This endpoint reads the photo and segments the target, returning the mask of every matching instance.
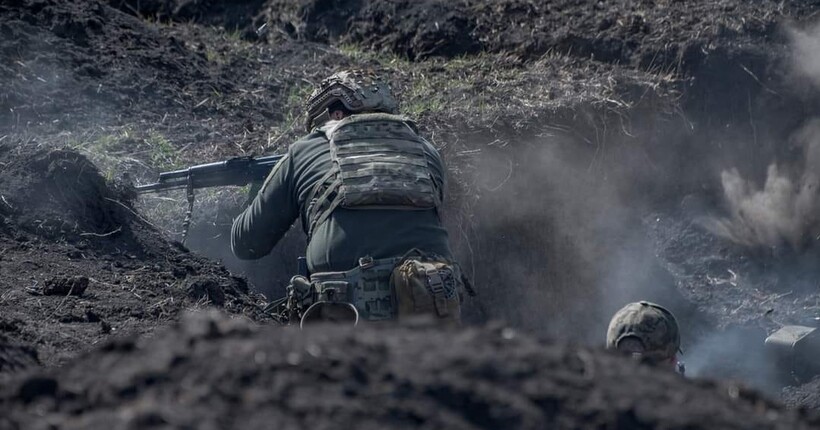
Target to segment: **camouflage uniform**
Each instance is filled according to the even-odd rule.
[[[255,259],[267,255],[298,217],[308,238],[306,254],[314,300],[340,299],[352,302],[365,319],[393,319],[398,308],[391,280],[395,268],[402,264],[405,255],[411,252],[441,261],[453,262],[447,235],[439,216],[439,209],[444,198],[445,172],[439,152],[420,136],[413,121],[396,114],[396,107],[389,86],[374,76],[358,72],[341,72],[324,81],[311,96],[307,106],[309,134],[289,147],[288,154],[275,167],[250,205],[234,222],[232,233],[232,250],[241,259]],[[340,101],[352,114],[339,121],[330,120],[327,107]]]
[[[636,340],[640,345],[640,351],[633,352],[643,359],[655,363],[659,363],[669,361],[673,362],[680,349],[680,334],[677,322],[673,314],[662,306],[644,301],[628,304],[617,312],[613,317],[609,325],[607,333],[607,349],[624,349],[625,340]]]

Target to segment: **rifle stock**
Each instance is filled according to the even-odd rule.
[[[243,186],[255,181],[263,181],[268,175],[278,161],[282,159],[284,155],[273,155],[260,157],[238,157],[222,161],[192,166],[184,169],[160,173],[158,181],[154,183],[135,186],[138,194],[167,190],[182,189],[195,189],[225,186]]]

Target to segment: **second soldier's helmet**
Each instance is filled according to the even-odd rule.
[[[306,104],[306,127],[308,132],[322,123],[321,119],[327,115],[327,108],[338,101],[348,110],[353,113],[368,112],[382,112],[394,114],[398,112],[398,106],[390,85],[374,74],[359,70],[346,70],[334,74],[322,81],[309,97]]]
[[[658,362],[672,358],[680,349],[680,333],[678,324],[673,314],[665,308],[659,305],[644,301],[628,304],[617,312],[613,317],[609,325],[607,333],[607,349],[618,349],[621,342],[629,338],[639,341],[643,348],[642,356],[652,361]]]

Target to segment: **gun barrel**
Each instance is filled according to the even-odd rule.
[[[264,180],[278,161],[282,159],[284,155],[272,155],[257,158],[247,157],[239,157],[228,160],[197,165],[183,169],[160,173],[158,182],[134,187],[138,193],[144,193],[185,188],[190,184],[195,189],[222,186],[243,186],[255,181]]]
[[[175,189],[179,188],[183,188],[186,184],[183,184],[178,187],[171,187],[166,183],[162,183],[158,182],[154,183],[142,185],[138,185],[134,187],[138,194],[153,192],[158,191]]]

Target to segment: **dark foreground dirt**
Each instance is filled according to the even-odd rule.
[[[688,381],[671,372],[654,369],[598,351],[536,342],[509,328],[443,330],[432,327],[342,327],[320,326],[306,330],[255,327],[241,320],[203,313],[189,317],[180,325],[151,339],[119,339],[57,371],[33,374],[0,390],[0,407],[5,410],[0,422],[4,428],[40,429],[55,425],[65,429],[140,428],[260,428],[274,426],[281,429],[328,428],[533,429],[537,428],[800,429],[820,424],[819,418],[797,411],[788,411],[746,390],[733,385]]]
[[[783,403],[790,407],[800,407],[812,409],[820,409],[820,377],[815,377],[813,380],[800,387],[789,387],[784,390],[782,397]]]

